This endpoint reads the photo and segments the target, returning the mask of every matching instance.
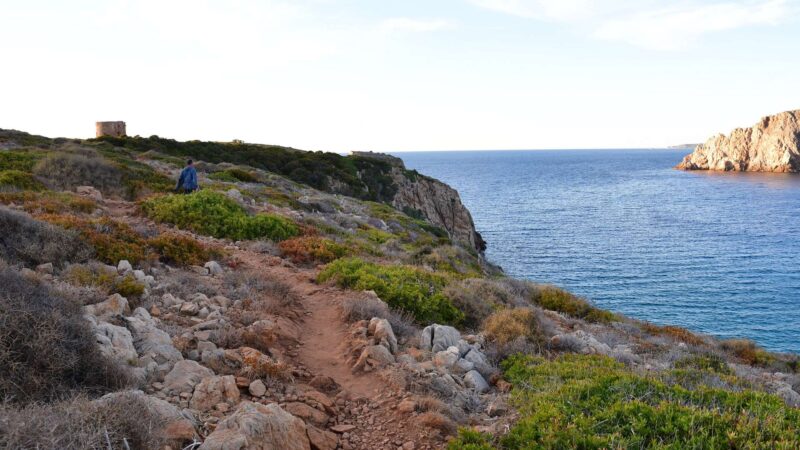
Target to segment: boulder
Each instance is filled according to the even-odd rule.
[[[102,353],[124,364],[131,365],[135,365],[138,359],[138,355],[135,347],[133,343],[133,337],[128,329],[105,322],[100,322],[93,326],[98,345]]]
[[[335,404],[328,396],[322,393],[315,390],[311,390],[304,392],[304,395],[307,403],[311,404],[311,406],[316,406],[320,409],[323,409],[330,414],[334,414],[336,409]]]
[[[392,354],[396,354],[398,349],[398,343],[392,328],[388,320],[376,317],[370,320],[368,328],[368,333],[372,336],[375,343],[385,346]]]
[[[210,275],[218,275],[223,273],[223,270],[219,263],[215,261],[210,261],[206,263],[205,263],[204,267],[207,269]]]
[[[234,407],[239,401],[240,397],[240,393],[234,377],[230,375],[224,376],[213,376],[202,379],[195,387],[189,406],[193,409],[200,411],[211,411],[217,404],[224,403]]]
[[[174,347],[171,337],[164,331],[158,328],[156,324],[147,311],[140,307],[135,310],[133,315],[125,318],[126,326],[133,336],[134,344],[140,359],[151,360],[155,363],[159,377],[164,375],[171,370],[173,365],[177,362],[183,360],[181,353]]]
[[[395,362],[394,358],[390,352],[386,347],[378,345],[372,345],[364,348],[359,358],[353,367],[354,370],[359,370],[368,371],[386,366]]]
[[[338,437],[336,434],[329,431],[320,430],[312,425],[307,425],[307,433],[311,446],[311,450],[336,450],[338,443]]]
[[[457,346],[458,342],[461,338],[460,332],[452,327],[435,324],[427,327],[422,331],[420,348],[435,353],[443,351],[452,346]]]
[[[184,443],[193,441],[198,438],[196,431],[195,432],[194,418],[186,412],[182,412],[178,408],[163,400],[147,395],[138,389],[131,391],[121,391],[108,394],[94,401],[101,403],[114,404],[118,404],[130,399],[135,399],[142,402],[161,419],[153,424],[160,427],[160,435],[170,443],[175,444],[177,448],[182,448]],[[131,413],[136,414],[132,410]]]
[[[303,421],[286,412],[276,404],[264,405],[248,402],[243,402],[234,413],[218,424],[214,432],[210,434],[198,450],[307,450],[311,449],[306,426]]]
[[[209,377],[213,377],[214,373],[209,369],[192,360],[183,360],[177,362],[169,373],[164,377],[163,388],[164,392],[168,395],[178,395],[181,393],[190,393],[194,391],[196,385],[202,380]]]
[[[576,332],[553,336],[550,341],[552,346],[556,348],[560,348],[568,345],[573,352],[584,354],[593,354],[610,355],[613,351],[607,344],[599,342],[594,336],[587,332],[582,330],[574,331]]]
[[[266,385],[260,380],[255,380],[249,384],[248,388],[248,392],[254,397],[262,397],[266,394],[267,390]]]
[[[126,260],[121,260],[118,262],[117,269],[118,273],[123,274],[133,271],[133,268],[130,262]]]
[[[99,190],[92,186],[79,186],[75,188],[75,192],[79,195],[90,198],[96,201],[102,201],[103,199],[102,193]]]
[[[285,408],[288,412],[295,416],[305,420],[306,422],[310,422],[323,427],[327,424],[329,417],[326,413],[310,406],[305,403],[295,402],[286,404]]]
[[[179,312],[183,315],[190,316],[194,316],[198,314],[201,308],[195,303],[191,302],[184,302],[180,307]]]
[[[243,195],[242,194],[238,189],[232,188],[227,191],[226,192],[226,196],[240,203],[244,201]]]
[[[467,387],[471,388],[480,393],[488,391],[490,387],[481,374],[477,370],[473,370],[464,375],[464,383]]]
[[[121,316],[126,313],[130,312],[129,304],[126,298],[118,294],[113,294],[103,301],[96,304],[84,306],[84,312],[100,319],[109,319],[116,316]]]
[[[449,368],[455,364],[459,359],[459,351],[457,347],[449,347],[447,350],[436,353],[433,358],[433,363],[438,366],[445,368]]]

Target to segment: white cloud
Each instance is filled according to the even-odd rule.
[[[392,18],[381,21],[379,29],[385,32],[434,32],[454,28],[455,25],[450,21],[441,19],[423,19],[401,18]]]
[[[794,17],[794,9],[789,7],[789,0],[731,0],[713,3],[690,0],[673,2],[667,7],[661,6],[664,2],[656,0],[603,0],[591,2],[586,0],[467,0],[472,4],[492,10],[526,18],[561,22],[575,27],[585,34],[602,40],[619,41],[645,48],[660,50],[675,50],[684,48],[695,42],[704,35],[751,26],[777,25]]]

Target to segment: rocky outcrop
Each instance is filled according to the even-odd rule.
[[[700,145],[677,166],[678,169],[694,170],[743,171],[770,172],[800,172],[800,109],[762,118],[759,123],[751,128],[739,128],[727,136],[720,134]]]

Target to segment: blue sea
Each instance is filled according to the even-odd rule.
[[[685,172],[672,169],[688,151],[684,150],[563,150],[545,151],[411,152],[396,153],[410,167],[456,187],[488,244],[487,257],[513,276],[558,285],[585,297],[601,307],[660,324],[672,324],[724,338],[745,336],[774,351],[800,352],[800,175],[739,173]]]

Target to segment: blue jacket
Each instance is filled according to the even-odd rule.
[[[183,169],[181,173],[177,184],[176,189],[182,189],[189,191],[195,190],[198,188],[197,175],[196,169],[190,166]]]

